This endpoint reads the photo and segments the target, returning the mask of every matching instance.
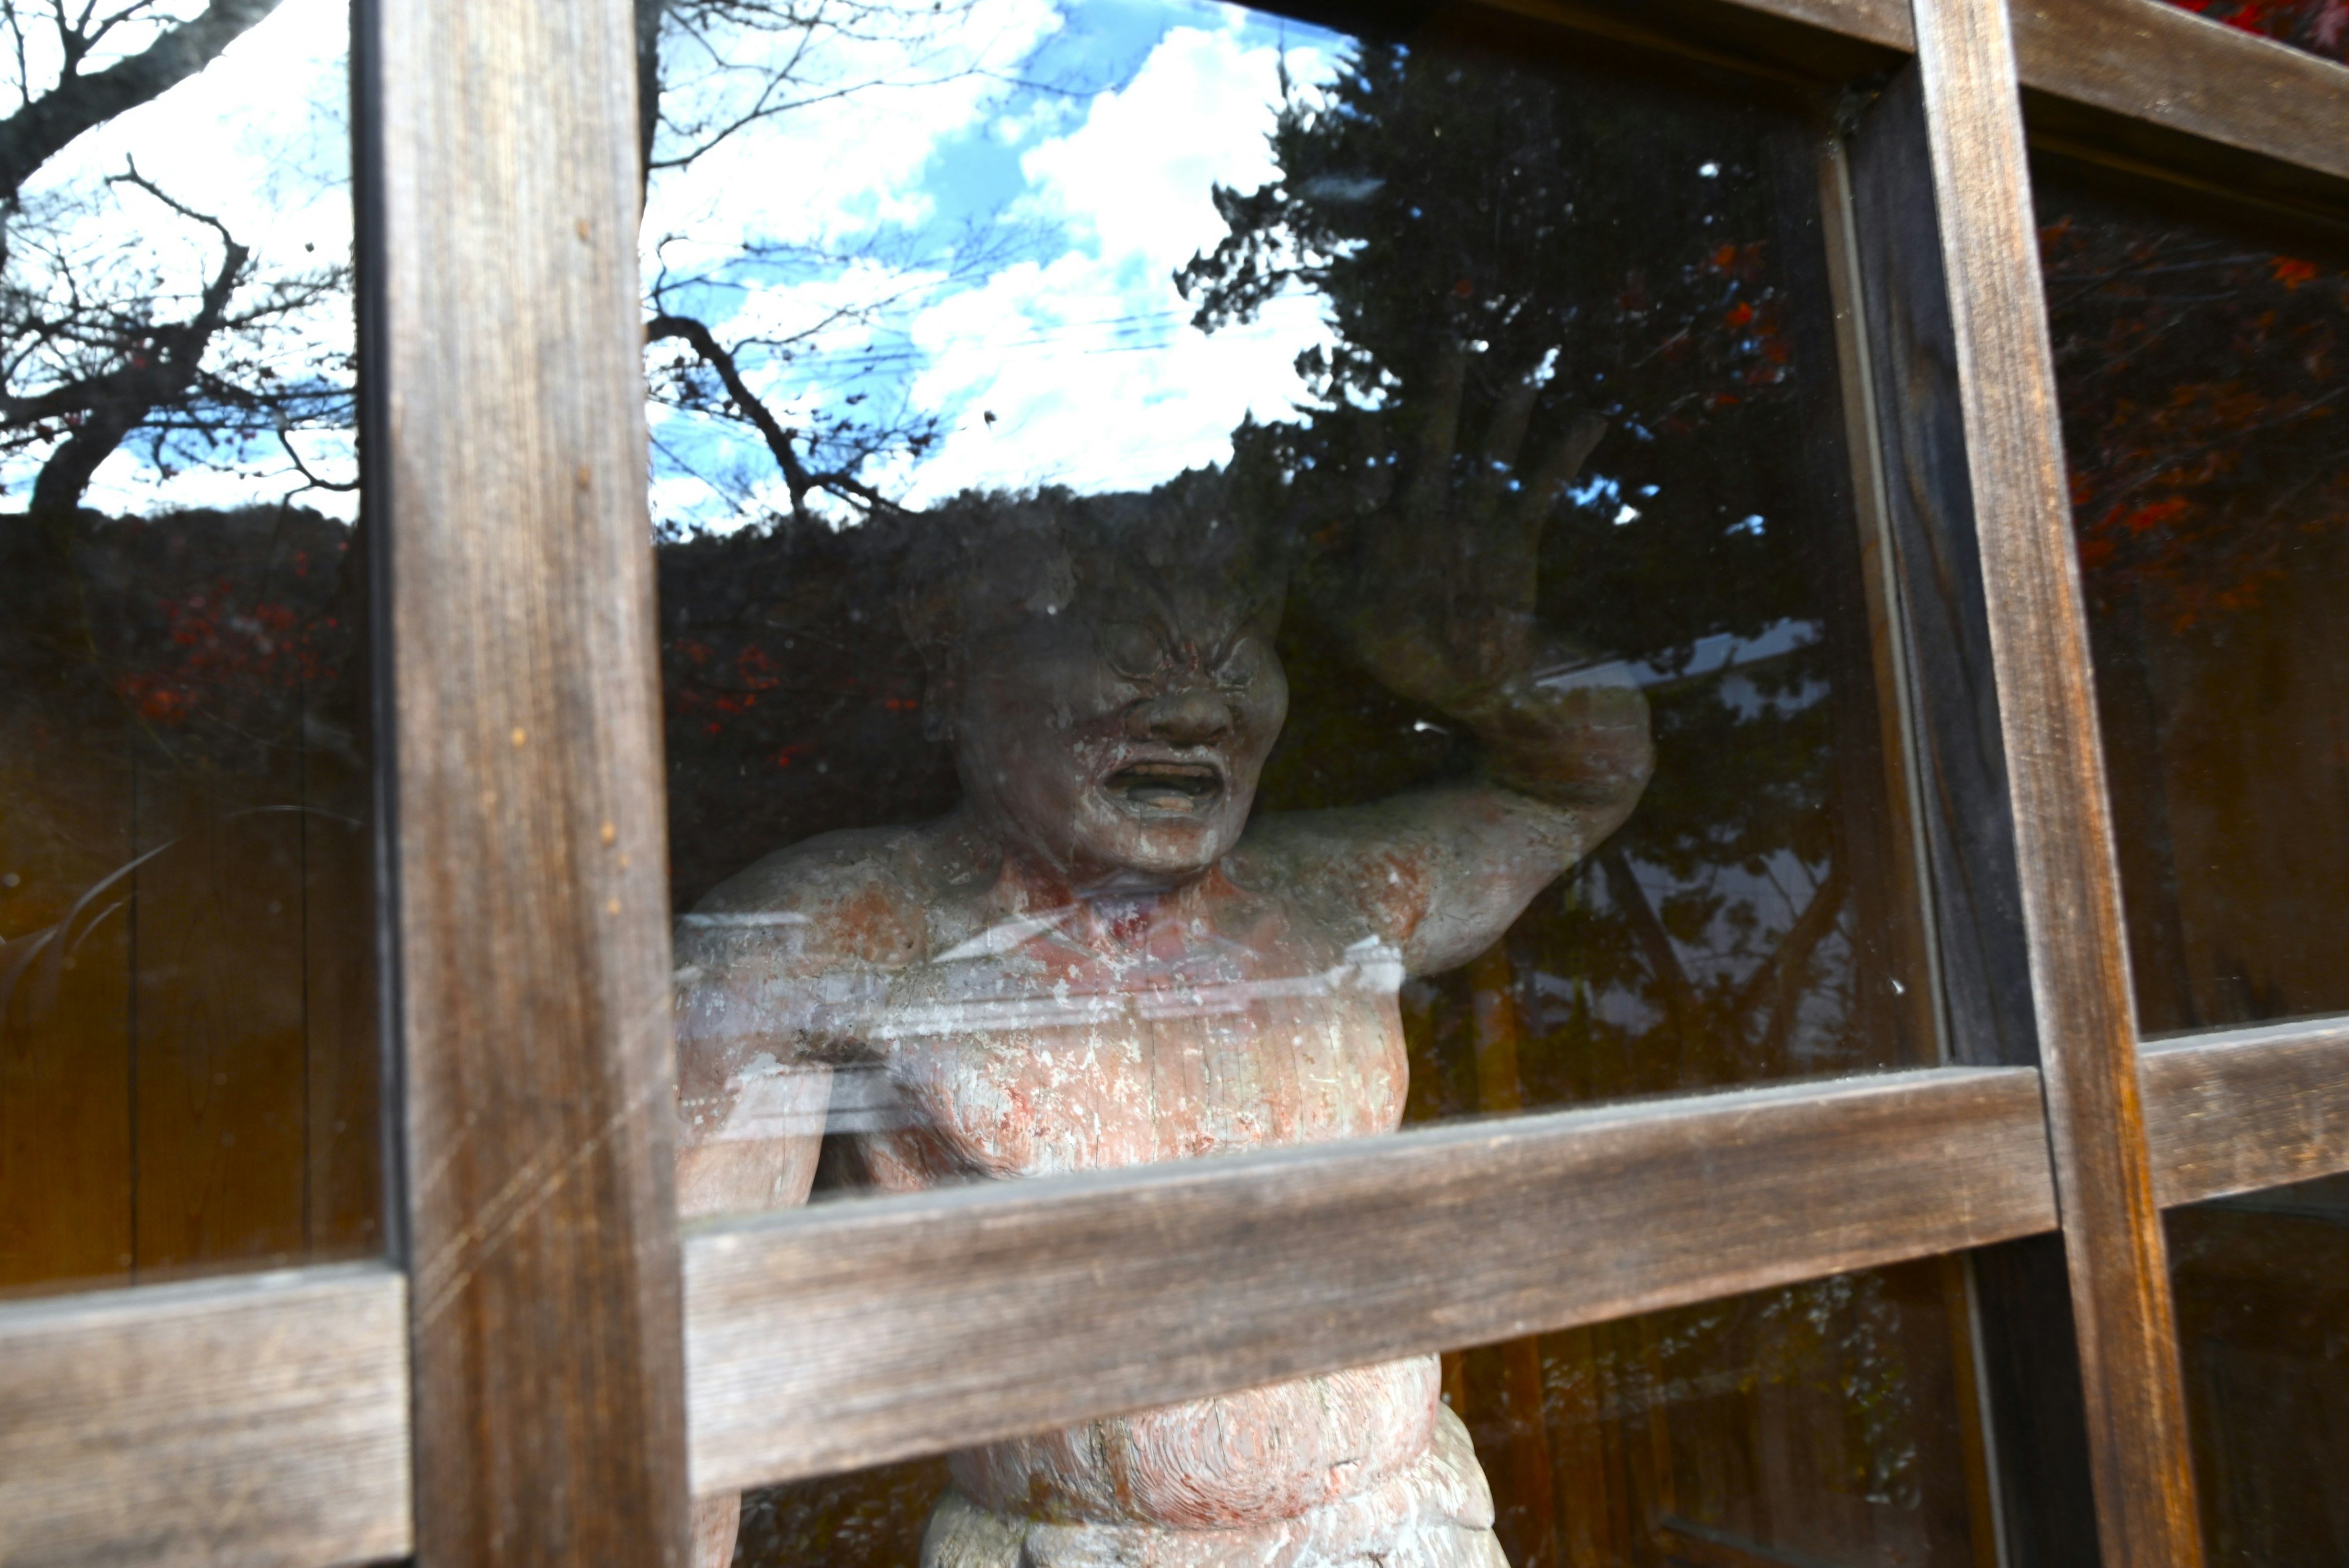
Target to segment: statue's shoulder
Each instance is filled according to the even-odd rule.
[[[750,949],[816,965],[846,964],[888,967],[909,961],[925,950],[926,888],[936,854],[933,831],[921,826],[832,831],[771,853],[710,889],[678,923],[678,943],[710,957],[744,955]]]

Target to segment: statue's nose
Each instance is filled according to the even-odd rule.
[[[1229,707],[1219,694],[1210,689],[1190,688],[1163,694],[1141,705],[1129,727],[1163,742],[1180,745],[1205,743],[1222,736],[1232,725]]]

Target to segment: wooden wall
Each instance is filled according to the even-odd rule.
[[[347,530],[316,515],[266,508],[136,524],[91,522],[75,544],[72,636],[32,645],[20,614],[5,653],[14,679],[0,723],[0,1290],[151,1280],[216,1269],[367,1254],[381,1247],[368,765],[356,657],[357,585],[344,573]]]

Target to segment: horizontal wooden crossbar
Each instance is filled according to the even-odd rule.
[[[2258,1028],[2152,1043],[2141,1048],[2147,1128],[2158,1200],[2166,1208],[2349,1170],[2349,1019]]]
[[[2195,15],[2164,0],[2011,0],[2017,72],[2023,86],[2037,93],[2341,179],[2349,179],[2349,67]],[[1747,10],[1901,52],[1914,49],[1909,0],[1729,0]]]
[[[85,1568],[135,1563],[145,1568],[306,1568],[404,1555],[410,1547],[409,1367],[405,1277],[382,1264],[284,1271],[43,1299],[0,1307],[0,1565]]]
[[[2029,1069],[1936,1069],[1450,1126],[1319,1147],[1023,1185],[1016,1203],[980,1187],[833,1205],[727,1225],[688,1238],[686,1262],[693,1476],[704,1490],[843,1469],[1314,1371],[1555,1329],[2022,1235],[2054,1226],[2036,1073]]]
[[[1934,1069],[1466,1124],[1228,1160],[838,1204],[712,1227],[688,1239],[686,1272],[695,1478],[708,1490],[864,1464],[1339,1365],[1506,1338],[1999,1241],[2054,1227],[2036,1073],[2019,1069]],[[355,1264],[48,1298],[0,1306],[0,1568],[109,1563],[322,1565],[399,1555],[410,1548],[405,1282],[389,1268]],[[2166,1206],[2349,1169],[2349,1023],[2325,1022],[2158,1042],[2145,1047],[2145,1101],[2158,1189]]]

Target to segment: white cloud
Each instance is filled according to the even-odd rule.
[[[1305,394],[1292,367],[1299,351],[1328,337],[1316,301],[1298,296],[1276,301],[1257,322],[1201,335],[1171,282],[1174,270],[1226,233],[1209,196],[1215,183],[1250,188],[1275,176],[1268,148],[1278,64],[1274,47],[1246,43],[1238,26],[1169,30],[1125,88],[1096,96],[1080,126],[1026,152],[1021,166],[1031,185],[1014,213],[1059,224],[1071,247],[1048,262],[1019,264],[922,312],[911,330],[930,361],[915,381],[915,400],[951,419],[951,433],[930,460],[894,475],[919,504],[969,487],[1062,483],[1081,490],[1147,487],[1189,467],[1228,458],[1230,431],[1248,413],[1279,419]],[[1298,80],[1320,80],[1330,63],[1310,50],[1294,50],[1288,64]]]
[[[723,123],[728,105],[748,109],[758,88],[791,57],[792,108],[732,134],[685,167],[655,171],[643,227],[648,246],[668,241],[661,255],[674,270],[690,273],[724,264],[749,240],[835,245],[884,225],[918,226],[932,215],[918,182],[940,140],[994,119],[1009,92],[1003,79],[1062,23],[1051,0],[977,0],[960,22],[930,38],[926,12],[910,5],[874,39],[825,33],[802,52],[797,36],[737,31],[711,38],[723,67],[698,73],[681,69],[668,86],[671,99],[692,105],[697,118]],[[682,151],[664,141],[656,158]]]
[[[720,268],[760,238],[848,247],[874,237],[905,252],[895,265],[878,254],[790,280],[732,269],[730,287],[700,296],[728,340],[792,339],[795,357],[785,366],[753,349],[743,367],[782,421],[794,426],[860,392],[877,409],[897,399],[943,423],[943,440],[920,457],[901,452],[864,474],[885,493],[924,505],[965,488],[1061,483],[1089,490],[1148,487],[1185,468],[1228,458],[1230,431],[1246,417],[1284,418],[1304,393],[1292,367],[1299,351],[1329,337],[1313,299],[1278,299],[1257,322],[1200,334],[1172,283],[1174,270],[1226,233],[1209,196],[1214,184],[1250,188],[1275,176],[1268,151],[1281,58],[1247,11],[1175,1],[1124,85],[1086,97],[996,89],[959,77],[918,89],[863,90],[819,111],[798,111],[723,148],[683,176],[658,181],[647,235],[678,234],[659,251],[675,273]],[[663,514],[721,528],[787,502],[751,475],[768,458],[741,429],[678,417],[661,423],[665,467],[702,472],[709,483],[665,483],[656,501]],[[983,275],[944,270],[956,226],[933,210],[931,193],[976,167],[978,182],[1012,180],[998,232],[1029,238]],[[1000,36],[1024,36],[1023,72],[1061,21],[1032,0],[993,0]],[[1335,64],[1324,52],[1299,47],[1286,60],[1294,81],[1325,80]],[[880,76],[887,62],[869,55],[856,67]]]

